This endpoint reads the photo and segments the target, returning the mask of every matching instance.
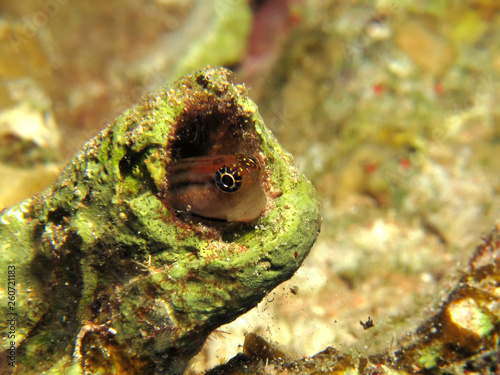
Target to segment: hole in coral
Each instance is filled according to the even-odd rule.
[[[141,160],[141,154],[136,152],[129,151],[126,155],[123,156],[119,163],[119,168],[121,176],[124,177],[128,175],[130,175],[134,173],[134,169],[137,168]]]
[[[187,91],[184,109],[177,119],[173,128],[167,153],[166,179],[163,193],[165,204],[182,218],[194,216],[213,221],[239,221],[248,222],[259,216],[265,203],[265,196],[263,192],[260,178],[261,168],[257,155],[260,149],[259,139],[250,115],[240,107],[230,90],[212,90],[209,78],[204,76],[197,76],[195,85]],[[228,189],[221,192],[216,185],[216,174],[222,168],[236,168],[243,179],[241,189]],[[230,187],[232,181],[221,181]]]
[[[62,208],[59,207],[54,210],[49,212],[47,216],[47,221],[50,222],[54,223],[56,225],[60,225],[64,223],[64,218],[70,216],[70,213],[66,210]]]

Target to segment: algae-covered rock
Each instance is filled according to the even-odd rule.
[[[149,95],[138,105],[126,111],[112,124],[84,147],[71,161],[54,185],[46,191],[2,212],[0,220],[1,321],[9,322],[7,335],[2,335],[1,373],[44,374],[180,374],[212,330],[254,307],[267,293],[294,273],[307,255],[319,231],[318,204],[314,188],[294,167],[292,157],[282,149],[264,125],[255,105],[246,95],[245,87],[230,83],[230,71],[217,68],[207,68],[181,79],[171,86]],[[193,189],[181,197],[201,205],[203,189],[210,189],[230,213],[225,219],[212,216],[209,210],[188,205],[177,207],[172,202],[173,179],[179,189]],[[259,170],[258,201],[245,195],[249,167]],[[221,193],[215,189],[220,185],[241,190]],[[212,179],[199,181],[212,172],[219,174]],[[235,159],[242,163],[232,162],[219,168],[220,163]],[[251,207],[257,215],[244,215]],[[225,201],[227,196],[234,204],[234,208]]]

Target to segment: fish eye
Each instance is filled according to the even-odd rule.
[[[224,166],[217,171],[215,175],[215,182],[217,187],[223,191],[230,193],[238,191],[240,189],[242,182],[241,176],[238,171],[236,171],[227,166]]]

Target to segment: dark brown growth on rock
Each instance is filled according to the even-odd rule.
[[[257,358],[263,360],[276,360],[284,358],[284,354],[280,351],[274,347],[262,337],[252,332],[246,334],[243,347],[243,354],[249,358]]]
[[[177,159],[203,156],[243,154],[250,155],[256,154],[259,149],[254,127],[249,115],[238,105],[232,93],[227,90],[209,86],[210,82],[201,74],[195,79],[198,84],[186,88],[186,100],[183,111],[179,116],[171,134],[170,161],[174,163]]]

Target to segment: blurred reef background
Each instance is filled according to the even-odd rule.
[[[329,346],[371,355],[398,346],[398,342],[430,315],[456,282],[481,237],[491,230],[500,214],[500,123],[500,3],[493,0],[440,1],[394,0],[310,0],[135,0],[92,2],[73,0],[28,0],[20,2],[0,1],[0,210],[42,190],[52,182],[73,153],[145,93],[207,64],[226,66],[235,71],[238,81],[246,84],[265,121],[319,191],[322,204],[323,226],[319,239],[300,271],[289,281],[276,289],[254,310],[216,332],[193,361],[189,371],[197,374],[240,353],[246,332],[255,332],[270,341],[291,358],[310,356]],[[376,326],[365,331],[359,322],[372,318]]]

